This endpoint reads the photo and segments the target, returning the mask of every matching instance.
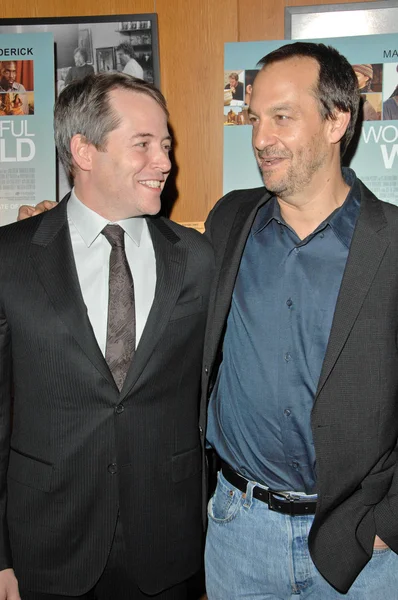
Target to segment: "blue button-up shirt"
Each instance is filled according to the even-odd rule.
[[[337,299],[353,233],[359,212],[360,194],[354,172],[344,169],[345,180],[351,187],[345,203],[320,224],[315,231],[303,240],[283,221],[277,200],[273,198],[258,211],[245,247],[234,290],[223,346],[223,359],[209,405],[208,441],[224,461],[244,476],[277,490],[293,490],[310,494],[316,491],[316,460],[310,422],[310,415],[330,332]]]

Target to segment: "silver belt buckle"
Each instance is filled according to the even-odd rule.
[[[293,511],[292,513],[292,508],[295,503],[299,502],[299,499],[286,492],[275,492],[268,489],[268,504],[269,510],[276,512],[280,512],[284,514],[290,514],[290,516],[294,516]],[[281,501],[284,506],[288,506],[289,510],[285,511],[285,512],[274,507],[278,505],[276,504],[278,501],[277,495],[278,496],[284,499]],[[283,503],[283,500],[287,501]],[[281,503],[279,506],[283,506],[282,505]]]

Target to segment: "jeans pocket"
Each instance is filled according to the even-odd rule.
[[[208,504],[208,514],[209,518],[216,522],[228,522],[234,519],[238,513],[243,501],[242,493],[232,486],[230,487],[221,482],[219,477],[216,489]]]

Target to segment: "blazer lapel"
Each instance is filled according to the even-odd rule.
[[[144,369],[163,333],[178,299],[183,284],[187,257],[187,250],[179,245],[180,238],[164,219],[158,218],[148,218],[147,222],[152,239],[156,260],[156,284],[154,300],[143,332],[129,370],[121,393],[123,398],[127,395]]]
[[[337,302],[330,336],[317,390],[316,399],[322,389],[342,349],[360,311],[366,296],[389,244],[389,242],[378,232],[386,226],[387,222],[382,207],[382,203],[367,195],[362,195],[360,213],[353,237]]]
[[[269,193],[265,190],[260,199],[256,198],[242,201],[236,213],[229,235],[228,240],[222,260],[221,267],[217,270],[219,278],[215,280],[210,299],[210,303],[208,323],[212,325],[208,327],[206,336],[207,340],[206,346],[210,351],[209,361],[211,365],[216,354],[225,324],[230,305],[236,278],[246,242],[255,217],[260,206],[270,199]]]
[[[70,237],[66,211],[68,196],[58,206],[44,215],[33,237],[30,258],[43,286],[60,318],[88,358],[98,370],[111,384],[115,385],[111,374],[95,338],[87,312],[79,284]]]

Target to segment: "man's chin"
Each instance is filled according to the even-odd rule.
[[[144,206],[142,206],[142,216],[153,216],[157,215],[160,211],[161,210],[161,206],[160,197],[159,200],[150,202],[146,202]]]
[[[274,194],[278,194],[284,187],[276,178],[269,174],[266,174],[262,173],[262,177],[264,185],[268,191]]]

